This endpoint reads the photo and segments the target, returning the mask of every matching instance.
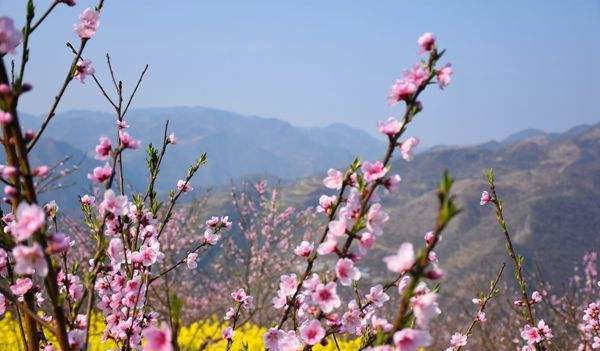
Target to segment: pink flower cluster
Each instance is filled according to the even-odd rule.
[[[22,35],[21,31],[15,28],[13,20],[10,18],[3,15],[0,19],[0,54],[14,53],[17,46],[21,43],[22,39]]]
[[[82,39],[88,39],[92,38],[95,34],[98,28],[99,24],[99,18],[100,14],[96,11],[91,8],[86,8],[79,17],[79,21],[74,25],[74,30],[77,35]]]

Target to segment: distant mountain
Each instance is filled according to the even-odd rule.
[[[504,139],[502,140],[501,144],[507,145],[513,143],[523,140],[547,135],[546,134],[546,133],[542,131],[537,129],[529,128],[510,135]]]
[[[131,135],[142,140],[144,148],[152,141],[155,145],[161,142],[165,121],[170,120],[169,130],[177,135],[179,143],[169,149],[162,168],[159,189],[163,191],[172,187],[178,179],[184,176],[187,167],[203,152],[208,153],[208,164],[199,172],[194,184],[204,186],[218,186],[226,184],[233,180],[249,176],[272,176],[284,179],[297,179],[315,174],[329,167],[346,165],[357,155],[368,158],[378,157],[382,142],[365,132],[342,124],[336,124],[322,128],[300,128],[278,119],[245,116],[222,110],[198,107],[174,107],[131,110],[126,117],[131,127],[128,131]],[[56,115],[47,130],[45,137],[65,143],[93,158],[93,149],[100,135],[112,136],[116,134],[114,116],[108,113],[76,110]],[[140,190],[145,184],[147,174],[144,150],[125,153],[126,172],[133,188]],[[35,128],[39,127],[39,117],[25,116],[24,123],[26,127]]]

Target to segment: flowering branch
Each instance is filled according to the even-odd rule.
[[[485,319],[485,314],[484,312],[487,304],[490,300],[496,296],[498,292],[497,285],[503,273],[506,264],[503,263],[500,270],[497,274],[495,279],[490,284],[490,288],[487,294],[483,298],[477,299],[473,299],[479,304],[479,308],[473,320],[469,326],[464,334],[458,335],[457,339],[460,339],[460,343],[456,346],[452,345],[456,348],[448,351],[460,351],[462,347],[466,345],[467,339],[471,334],[474,327],[477,323],[482,323]],[[452,339],[455,339],[454,335]]]
[[[514,264],[514,272],[516,280],[519,286],[523,304],[523,312],[530,325],[535,325],[535,319],[532,307],[532,304],[529,298],[527,284],[523,274],[523,257],[517,254],[512,242],[503,213],[503,207],[502,202],[498,196],[496,190],[494,173],[492,169],[489,169],[484,172],[489,187],[490,193],[485,192],[482,194],[481,203],[483,205],[490,202],[494,205],[497,221],[504,235],[507,245],[507,252]],[[540,338],[540,340],[534,343],[536,350],[546,350]]]
[[[55,98],[38,131],[29,142],[27,146],[27,151],[30,152],[36,144],[47,127],[49,123],[54,116],[60,102],[69,84],[74,78],[74,74],[77,70],[77,65],[80,60],[87,43],[95,33],[97,26],[97,18],[102,9],[104,4],[104,0],[99,0],[93,12],[91,9],[86,10],[82,16],[87,13],[89,17],[95,16],[95,21],[92,21],[92,18],[86,19],[88,27],[81,28],[81,30],[76,28],[76,30],[81,39],[80,44],[75,57],[72,61],[64,81]]]
[[[416,288],[422,278],[426,276],[426,269],[430,263],[430,254],[440,238],[442,232],[453,217],[457,215],[460,211],[456,206],[454,202],[454,195],[449,194],[454,181],[446,170],[438,187],[437,193],[439,202],[439,209],[435,227],[424,250],[421,251],[409,272],[411,278],[410,282],[404,291],[393,325],[392,331],[387,338],[390,343],[395,332],[407,326],[411,316],[408,312],[411,298],[413,297]]]
[[[185,179],[181,181],[176,192],[171,191],[169,198],[170,198],[166,213],[165,214],[162,221],[160,223],[158,231],[157,238],[159,238],[164,230],[166,225],[169,221],[174,207],[178,199],[184,192],[188,191],[189,187],[189,183],[191,179],[200,167],[206,163],[207,159],[206,153],[203,153],[196,161],[193,165],[189,167]]]

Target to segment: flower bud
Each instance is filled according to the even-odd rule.
[[[0,84],[0,95],[2,95],[6,97],[8,97],[12,95],[12,90],[9,85],[5,84]]]
[[[21,92],[24,93],[31,91],[33,88],[33,86],[29,83],[23,83],[21,87]]]
[[[9,198],[14,198],[18,193],[17,189],[15,187],[8,185],[6,187],[5,185],[4,191],[5,195]]]
[[[30,129],[26,131],[24,136],[26,141],[28,142],[32,140],[34,138],[35,134],[33,130]]]
[[[12,115],[10,112],[0,111],[0,124],[5,125],[10,124],[8,123],[12,122]]]

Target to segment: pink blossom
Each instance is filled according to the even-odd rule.
[[[319,255],[326,255],[335,252],[338,242],[337,243],[337,238],[333,235],[328,235],[325,241],[318,246],[317,251]]]
[[[114,266],[118,270],[120,266],[125,260],[123,243],[120,238],[113,238],[109,243],[107,250],[107,252],[111,262],[111,265]]]
[[[389,117],[387,121],[382,122],[380,121],[378,125],[378,129],[380,133],[387,135],[391,137],[395,136],[401,129],[401,125],[399,121],[395,118],[393,117]]]
[[[171,341],[171,332],[168,326],[163,323],[160,328],[154,326],[150,326],[144,329],[142,333],[145,340],[143,351],[172,351],[173,349]]]
[[[62,233],[55,233],[50,236],[48,244],[46,250],[48,254],[58,254],[62,253],[67,252],[73,243],[70,239],[70,237]]]
[[[531,327],[530,325],[525,325],[521,332],[521,337],[530,345],[532,345],[541,342],[543,339],[542,335],[539,330],[535,327]]]
[[[203,243],[205,243],[209,245],[215,245],[218,241],[219,239],[219,235],[215,233],[214,232],[214,231],[209,228],[207,228],[204,233],[203,236]]]
[[[425,234],[424,239],[427,246],[431,246],[434,242],[435,238],[435,235],[433,231],[430,231]]]
[[[536,304],[542,301],[542,296],[538,291],[534,291],[532,294],[532,303],[535,304]]]
[[[311,293],[315,291],[317,286],[321,283],[320,278],[317,273],[314,273],[303,282],[302,287],[307,290],[306,291],[307,293]]]
[[[314,247],[313,243],[311,243],[307,241],[303,241],[294,249],[294,253],[298,256],[303,257],[309,257]]]
[[[420,142],[419,138],[411,137],[401,143],[400,148],[401,153],[402,157],[405,161],[411,161],[413,158],[413,150]]]
[[[484,323],[486,320],[486,316],[485,312],[481,312],[483,311],[479,312],[478,312],[476,316],[477,321],[481,322],[479,323]]]
[[[485,205],[491,202],[492,201],[492,197],[488,191],[483,191],[481,195],[480,204],[481,205]]]
[[[121,130],[129,128],[130,126],[126,121],[122,120],[117,120],[116,124],[118,129]]]
[[[113,190],[110,189],[105,191],[103,200],[99,206],[99,211],[101,215],[106,216],[107,214],[111,214],[115,216],[122,216],[127,215],[129,209],[128,204],[127,197],[123,195],[116,196]]]
[[[188,192],[193,190],[193,188],[189,183],[184,180],[180,179],[181,180],[178,180],[176,185],[178,190],[182,192],[183,193]]]
[[[83,11],[79,17],[79,21],[74,25],[74,31],[80,38],[84,39],[88,39],[92,37],[96,32],[99,25],[99,12],[95,11],[91,8],[88,7]]]
[[[219,217],[215,216],[212,216],[211,218],[205,221],[205,225],[212,228],[216,228],[219,225],[220,221]]]
[[[453,347],[457,347],[464,346],[467,344],[467,336],[460,333],[454,333],[451,338],[450,343]]]
[[[75,67],[75,70],[73,78],[80,81],[81,83],[85,83],[85,80],[88,75],[92,75],[95,73],[95,69],[92,67],[92,63],[90,60],[86,59],[80,59],[77,63]]]
[[[7,273],[8,273],[7,268],[8,270],[8,256],[7,252],[3,249],[0,248],[0,276],[5,277],[6,277]]]
[[[234,319],[236,314],[236,310],[234,308],[230,307],[226,312],[224,318],[224,320],[232,320]]]
[[[3,316],[6,311],[6,307],[7,307],[6,303],[6,299],[4,295],[0,293],[0,316]]]
[[[369,161],[364,161],[361,167],[364,177],[367,182],[371,182],[381,178],[387,173],[387,169],[380,160],[374,163],[370,163]]]
[[[342,285],[349,286],[355,281],[360,280],[361,274],[358,268],[354,267],[354,263],[351,259],[343,258],[338,260],[335,267],[336,275]]]
[[[324,313],[330,313],[332,310],[341,306],[341,301],[337,294],[336,289],[336,282],[331,282],[325,285],[321,283],[317,284],[314,291],[311,296],[313,302],[319,306]]]
[[[397,80],[392,87],[388,97],[388,101],[390,105],[394,105],[401,101],[408,101],[416,92],[418,87],[412,81],[408,81],[403,79],[404,80]]]
[[[420,327],[426,329],[431,319],[441,313],[437,301],[437,294],[433,292],[429,292],[411,298],[411,303],[416,321],[416,324]]]
[[[273,297],[271,301],[275,309],[280,309],[286,306],[287,304],[287,300],[286,296],[281,295],[278,291],[278,294],[274,297]]]
[[[85,205],[91,205],[95,203],[95,197],[90,195],[84,194],[80,199],[81,203]]]
[[[319,204],[316,209],[318,213],[324,213],[329,214],[332,209],[333,206],[337,199],[337,196],[333,195],[334,196],[321,195],[319,199]]]
[[[13,294],[20,297],[24,295],[33,287],[33,283],[31,279],[29,278],[18,278],[14,284],[10,286],[10,289]]]
[[[394,343],[397,349],[396,351],[417,351],[421,347],[425,347],[430,345],[432,340],[431,336],[427,331],[423,331],[414,329],[405,328],[395,333],[393,337]]]
[[[70,298],[74,300],[78,300],[82,298],[84,289],[83,285],[81,283],[79,276],[71,274],[67,274],[66,277],[62,269],[57,276],[57,281],[59,285],[61,292],[66,292],[68,287],[68,294]]]
[[[22,32],[14,27],[14,23],[12,19],[6,16],[2,16],[0,19],[0,54],[14,53],[17,46],[21,44],[22,38]]]
[[[128,134],[128,133],[123,130],[119,130],[119,139],[122,146],[122,147],[132,149],[136,149],[140,146],[140,141],[135,139]]]
[[[189,269],[196,269],[197,267],[197,261],[198,255],[199,254],[191,252],[193,253],[189,253],[186,258],[186,264]]]
[[[288,331],[290,332],[284,333],[284,336],[279,343],[279,351],[293,351],[302,350],[302,345],[301,341],[293,330]]]
[[[291,274],[289,275],[283,275],[280,277],[279,292],[282,296],[290,296],[294,295],[298,286],[298,282],[297,278],[295,274]]]
[[[6,185],[4,188],[4,194],[9,198],[13,198],[17,196],[18,194],[18,190],[14,187],[10,185]]]
[[[332,168],[327,171],[328,176],[323,180],[323,184],[328,188],[333,189],[341,189],[343,182],[344,178],[343,173],[335,169]]]
[[[453,73],[453,69],[450,63],[445,64],[440,70],[437,71],[436,76],[438,84],[441,90],[442,89],[443,89],[451,83],[451,77]]]
[[[432,263],[425,273],[425,276],[429,279],[433,280],[437,280],[442,278],[444,274],[443,270],[435,263]],[[430,262],[434,262],[433,259],[437,260],[437,258],[434,252],[431,252],[429,258]]]
[[[48,176],[49,168],[49,167],[45,165],[43,165],[41,166],[35,167],[32,172],[34,176],[39,177],[45,177],[47,174]]]
[[[24,136],[25,140],[29,142],[30,141],[32,140],[35,135],[35,133],[33,130],[29,129],[25,131]],[[22,89],[22,91],[24,91],[27,84],[28,83],[24,83]]]
[[[139,251],[132,253],[132,261],[136,263],[141,263],[143,266],[148,267],[155,263],[161,257],[161,253],[159,249],[159,245],[158,240],[151,245],[145,244],[140,247]]]
[[[538,323],[537,327],[540,333],[545,340],[549,340],[553,338],[552,330],[550,328],[545,322],[544,320],[540,320]]]
[[[14,247],[12,251],[15,261],[15,265],[14,269],[16,274],[26,274],[30,275],[35,273],[39,276],[44,277],[48,274],[48,268],[42,248],[39,243],[36,242],[31,246],[18,245]]]
[[[19,174],[19,172],[17,168],[13,166],[5,165],[0,165],[0,172],[3,179],[8,180],[13,177]]]
[[[341,237],[345,235],[347,227],[347,223],[345,219],[341,219],[332,221],[328,224],[329,232],[329,233],[335,237]]]
[[[227,327],[222,331],[222,335],[223,339],[228,340],[232,340],[234,335],[234,332],[232,328],[231,327]]]
[[[238,303],[243,303],[248,297],[248,296],[243,288],[241,288],[235,291],[230,294],[233,299]]]
[[[428,71],[420,64],[415,64],[411,69],[404,72],[404,76],[406,81],[412,82],[415,86],[419,87],[426,81],[429,76]]]
[[[375,241],[375,237],[372,233],[368,232],[363,232],[360,236],[360,242],[359,240],[360,249],[364,252],[365,252],[370,249],[371,249]]]
[[[10,97],[12,94],[12,88],[7,84],[2,83],[1,85],[0,83],[0,95],[1,95],[5,97]]]
[[[285,336],[281,335],[286,333],[276,328],[270,328],[263,336],[263,341],[265,345],[265,347],[269,349],[275,351],[279,349],[279,344],[280,340]]]
[[[178,139],[176,137],[174,133],[170,133],[168,137],[167,136],[167,141],[169,144],[176,145],[178,143]]]
[[[436,38],[434,34],[429,32],[426,32],[419,37],[417,42],[420,48],[420,53],[431,51],[435,46],[436,40]]]
[[[388,256],[384,258],[384,261],[387,265],[388,270],[397,273],[401,273],[406,272],[410,270],[414,264],[416,259],[413,246],[411,243],[404,243],[400,245],[400,246],[396,255]]]
[[[388,332],[393,329],[393,325],[390,323],[384,318],[379,318],[375,315],[374,314],[371,318],[371,324],[373,328],[375,331],[379,331]]]
[[[368,211],[367,216],[367,221],[366,225],[368,230],[372,233],[377,236],[381,235],[383,232],[383,224],[389,220],[389,216],[386,212],[382,210],[381,204],[377,203],[371,205]]]
[[[95,183],[101,183],[107,180],[111,177],[113,169],[108,163],[101,167],[95,167],[92,172],[87,175],[87,178]]]
[[[44,226],[45,218],[44,210],[35,204],[30,205],[25,202],[21,202],[17,209],[17,217],[13,232],[11,233],[17,241],[23,241],[28,239],[34,233],[39,230]]]
[[[382,284],[378,284],[370,288],[370,292],[366,295],[367,300],[371,301],[374,305],[378,307],[382,307],[384,303],[388,301],[391,298],[384,291]]]
[[[222,216],[220,220],[220,222],[221,226],[228,230],[230,230],[232,225],[232,221],[230,221],[228,216]]]
[[[0,124],[5,125],[6,125],[12,122],[13,118],[12,119],[12,114],[9,112],[7,112],[0,110]]]
[[[316,345],[322,340],[325,335],[325,331],[318,320],[311,320],[307,321],[301,325],[299,330],[302,341],[309,345]]]
[[[105,160],[110,156],[110,152],[112,148],[111,142],[109,138],[103,136],[99,138],[99,143],[95,148],[96,156],[95,154],[95,159],[100,160]]]
[[[361,317],[361,312],[356,305],[355,301],[353,301],[348,304],[348,309],[342,316],[341,322],[343,331],[349,333],[357,335],[362,335],[364,327],[366,326],[366,320]]]
[[[46,214],[49,218],[50,219],[55,219],[59,209],[58,204],[56,203],[57,202],[53,200],[44,205],[43,208]]]
[[[68,332],[68,340],[70,349],[75,350],[80,350],[83,346],[85,342],[86,334],[84,330],[77,329],[73,329]]]
[[[398,191],[399,189],[399,184],[401,180],[401,179],[400,175],[396,174],[394,174],[384,180],[383,184],[386,190],[390,193],[394,193]]]

